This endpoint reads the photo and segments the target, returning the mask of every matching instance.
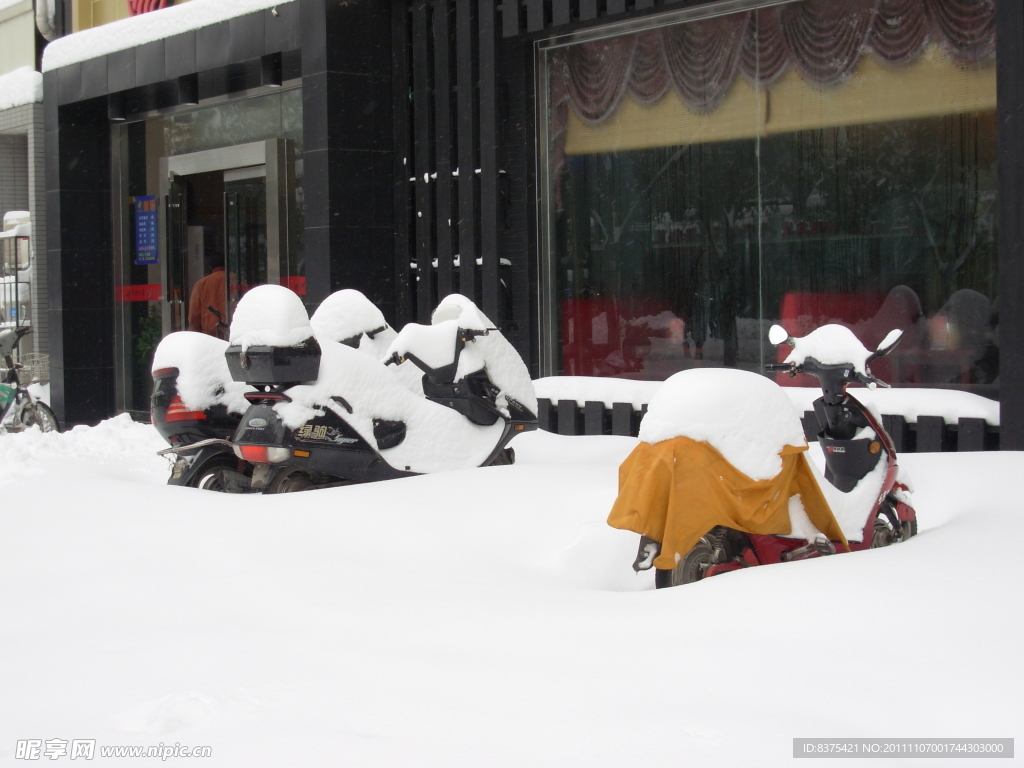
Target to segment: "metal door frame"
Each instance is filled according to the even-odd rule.
[[[172,176],[185,176],[200,173],[241,169],[264,165],[266,178],[266,201],[267,283],[280,284],[281,262],[288,257],[288,199],[289,179],[295,172],[289,173],[288,163],[287,140],[278,138],[268,140],[160,158],[159,163],[159,184],[158,247],[161,282],[166,291],[168,283],[167,223],[168,219],[167,202]],[[169,331],[171,320],[170,296],[164,295],[162,302],[162,319],[165,336]]]

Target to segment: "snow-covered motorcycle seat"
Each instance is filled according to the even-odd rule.
[[[379,360],[383,360],[385,353],[397,334],[388,324],[381,310],[359,291],[354,289],[345,289],[334,292],[324,299],[309,320],[317,339],[333,341],[367,353]]]
[[[230,328],[229,343],[225,355],[233,380],[257,385],[266,385],[315,381],[319,372],[321,351],[306,311],[299,297],[289,289],[273,285],[262,285],[252,289],[243,296],[236,307]]]

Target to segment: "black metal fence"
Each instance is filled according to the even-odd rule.
[[[960,418],[956,424],[948,424],[940,416],[919,416],[916,422],[908,422],[902,415],[882,414],[883,426],[890,435],[898,452],[930,452],[999,450],[999,428],[979,418]],[[647,410],[645,405],[638,411],[629,403],[613,403],[611,409],[598,401],[587,401],[580,407],[575,400],[561,400],[556,402],[546,399],[538,399],[538,416],[541,429],[563,435],[607,435],[638,436],[641,421]],[[818,428],[814,412],[804,412],[802,421],[806,438],[815,442]]]

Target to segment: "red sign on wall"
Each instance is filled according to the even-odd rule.
[[[149,284],[145,285],[127,285],[121,286],[116,289],[116,299],[120,302],[145,301],[156,301],[161,299],[162,295],[162,288],[161,284]]]

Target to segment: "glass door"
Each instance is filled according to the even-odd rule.
[[[253,178],[229,181],[226,174],[224,198],[225,236],[225,268],[228,275],[226,304],[228,316],[225,320],[229,323],[240,298],[252,287],[268,282],[266,190],[266,178]]]
[[[174,331],[187,330],[188,275],[186,186],[181,177],[175,176],[171,179],[165,199],[167,265],[166,272],[165,298],[170,310],[170,330]]]

